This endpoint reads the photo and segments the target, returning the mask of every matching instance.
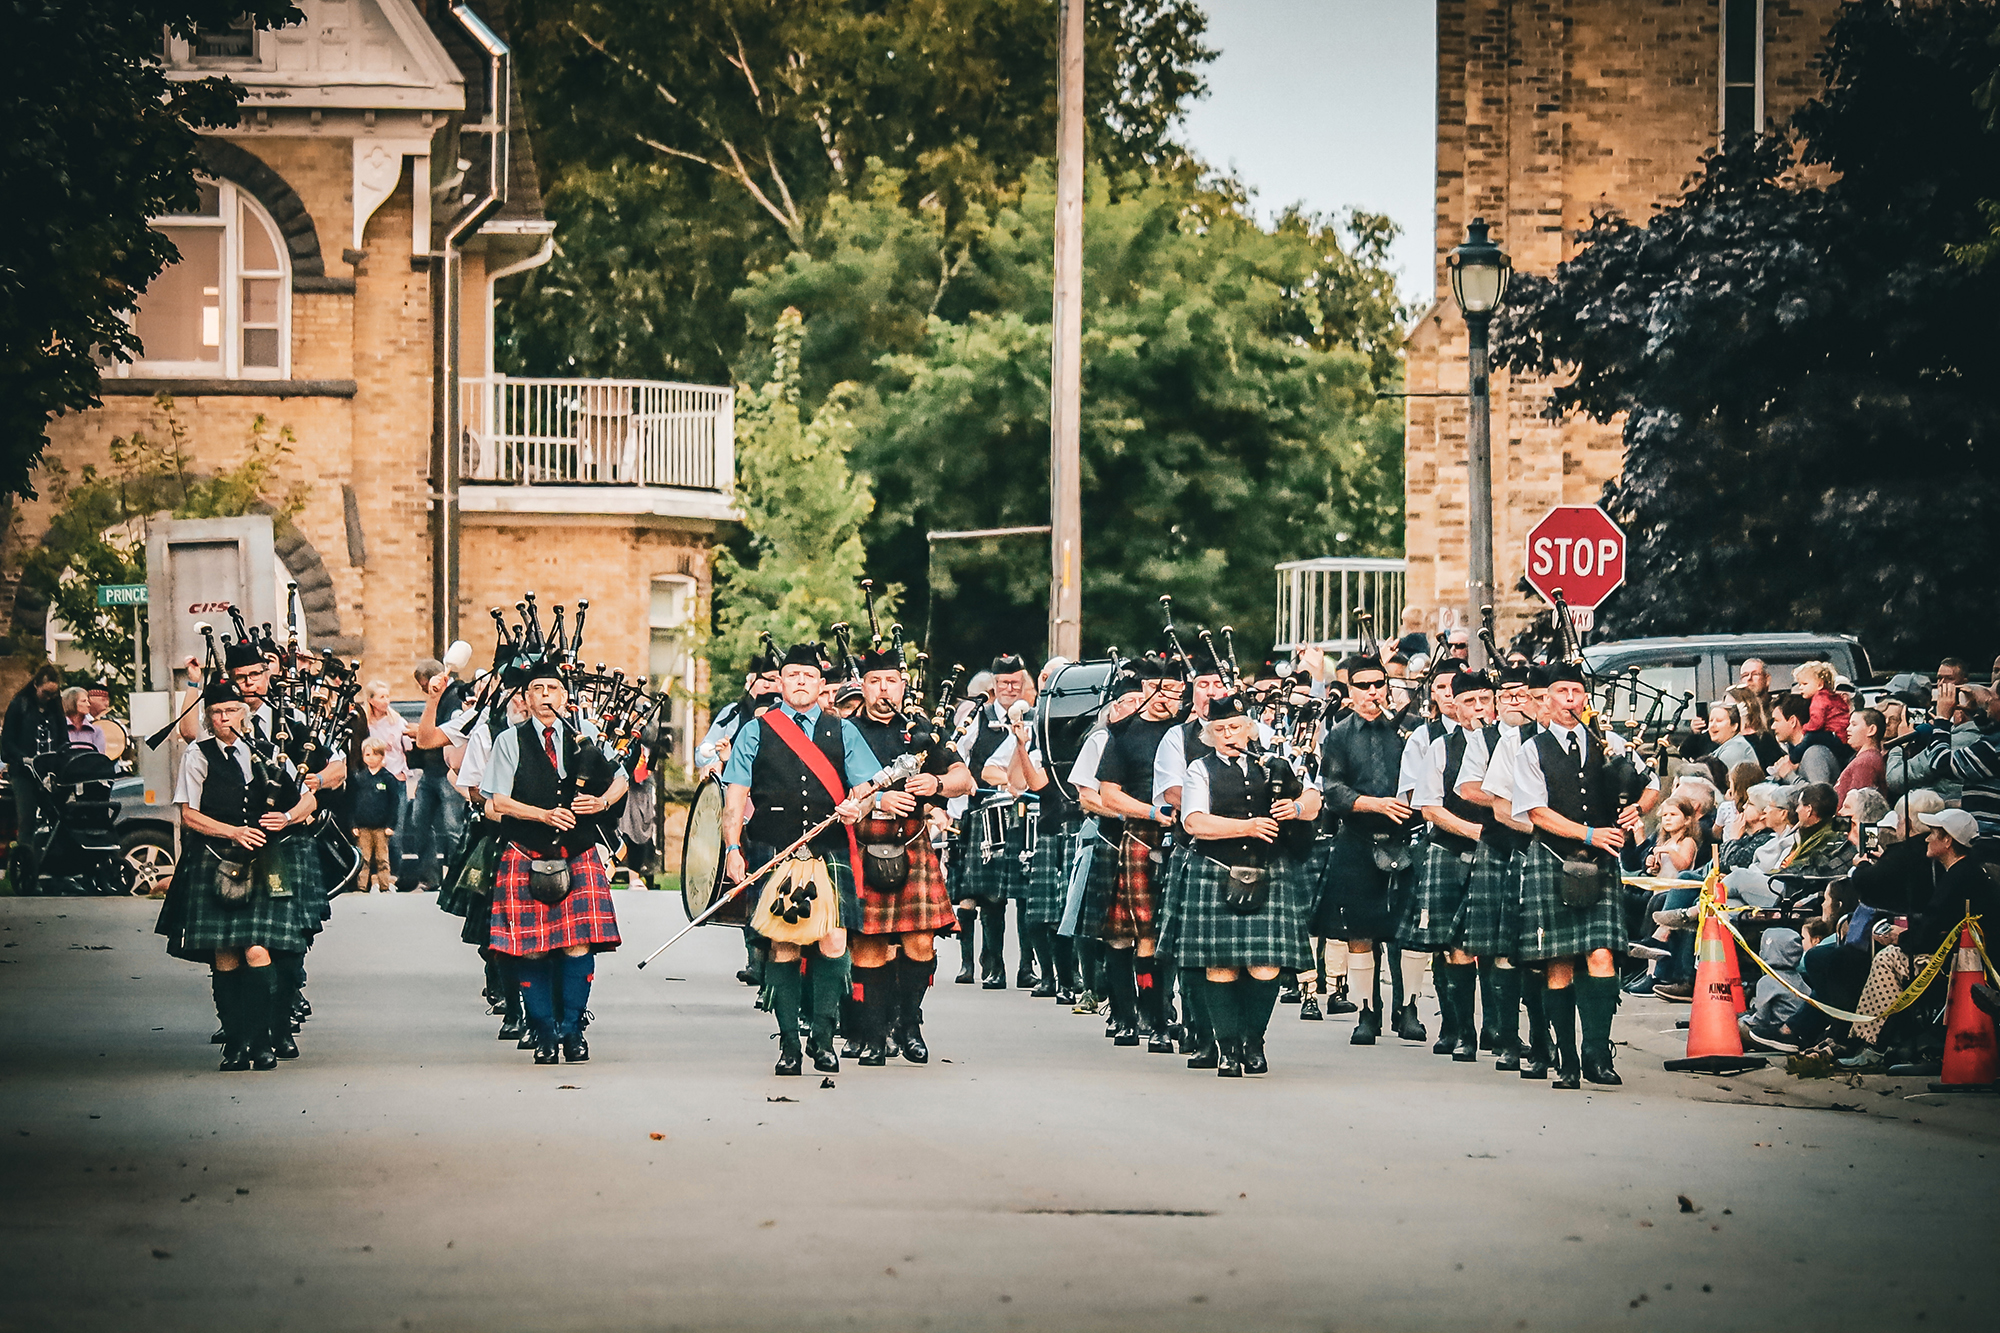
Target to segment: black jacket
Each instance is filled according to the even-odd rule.
[[[365,768],[349,780],[354,790],[352,821],[354,828],[391,829],[396,826],[398,810],[403,799],[403,783],[386,769],[370,772]]]
[[[0,732],[0,759],[10,766],[30,756],[63,748],[67,740],[67,732],[58,698],[44,705],[36,697],[31,685],[21,689],[9,705]]]

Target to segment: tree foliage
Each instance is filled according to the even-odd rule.
[[[0,373],[10,390],[0,410],[0,494],[33,496],[32,472],[46,445],[46,425],[53,415],[97,406],[102,361],[131,361],[141,348],[124,315],[163,268],[178,257],[170,241],[147,225],[150,217],[195,204],[197,129],[234,125],[243,90],[224,78],[170,81],[157,61],[163,31],[190,34],[195,25],[222,26],[243,15],[261,29],[303,20],[303,14],[285,0],[17,0],[9,9],[4,78],[6,135],[0,150]]]
[[[867,477],[852,473],[848,460],[855,433],[846,392],[836,392],[810,413],[801,406],[798,353],[802,338],[802,317],[794,310],[782,312],[773,335],[772,376],[760,389],[740,391],[737,400],[737,493],[749,550],[741,556],[727,548],[717,550],[715,636],[708,651],[716,682],[735,680],[758,649],[760,633],[769,632],[781,649],[798,641],[825,640],[828,627],[839,622],[866,625],[859,583],[866,567],[861,528],[874,503]],[[894,588],[882,600],[884,613],[893,613]]]
[[[1993,373],[2000,272],[1953,259],[1991,233],[1980,201],[2000,175],[2000,139],[1976,101],[2000,21],[1991,5],[1894,6],[1885,0],[1860,0],[1838,18],[1822,63],[1826,90],[1794,119],[1795,140],[1746,141],[1709,156],[1683,198],[1642,225],[1612,216],[1595,220],[1578,255],[1550,280],[1521,279],[1496,327],[1498,354],[1515,369],[1558,378],[1551,411],[1624,422],[1625,469],[1604,498],[1632,539],[1628,584],[1600,612],[1607,634],[1786,629],[1853,632],[1894,661],[1994,651],[2000,597],[1990,573],[2000,558],[2000,398]]]

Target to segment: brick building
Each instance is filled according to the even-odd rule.
[[[144,295],[135,317],[147,359],[106,369],[102,408],[53,423],[51,456],[70,471],[105,462],[111,438],[160,427],[156,395],[171,393],[197,470],[218,471],[240,460],[253,418],[291,427],[299,442],[284,481],[310,485],[306,510],[278,526],[277,555],[302,592],[311,643],[347,657],[411,695],[413,663],[463,636],[483,655],[492,638],[486,610],[536,589],[544,604],[590,597],[588,659],[681,685],[674,718],[684,733],[693,721],[686,695],[701,688],[696,628],[706,623],[714,534],[732,519],[732,401],[729,389],[621,381],[518,380],[493,373],[493,282],[548,259],[553,247],[504,37],[469,7],[440,0],[298,0],[308,21],[275,33],[234,27],[162,40],[162,58],[175,79],[225,74],[249,89],[239,126],[205,138],[203,200],[195,215],[158,220],[183,255]],[[47,632],[46,609],[16,596],[20,555],[50,528],[47,498],[15,507],[8,530],[8,615],[30,638]]]
[[[1464,393],[1467,381],[1465,325],[1452,300],[1443,262],[1473,218],[1485,218],[1519,271],[1546,275],[1578,251],[1576,237],[1595,213],[1611,210],[1638,221],[1679,196],[1700,155],[1726,133],[1780,126],[1820,88],[1815,62],[1841,0],[1438,0],[1435,299],[1414,325],[1406,346],[1411,394]],[[1541,382],[1497,373],[1491,378],[1495,573],[1503,630],[1517,628],[1536,607],[1512,588],[1524,572],[1526,530],[1554,504],[1594,503],[1621,466],[1621,425],[1543,419],[1549,389]],[[1466,420],[1463,398],[1412,396],[1406,418],[1408,595],[1419,606],[1462,608],[1467,596]]]

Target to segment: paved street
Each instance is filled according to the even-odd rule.
[[[599,967],[590,1064],[541,1069],[491,1036],[474,958],[430,897],[345,899],[312,962],[304,1058],[270,1074],[217,1074],[206,976],[162,954],[146,903],[0,899],[0,1178],[5,1180],[0,1329],[1227,1329],[1242,1330],[1990,1328],[2000,1284],[1991,1260],[2000,1211],[2000,1108],[1923,1096],[1917,1080],[1800,1084],[1777,1073],[1718,1080],[1664,1075],[1676,1011],[1650,1000],[1620,1013],[1622,1090],[1565,1094],[1398,1043],[1350,1048],[1345,1020],[1310,1026],[1279,1009],[1269,1078],[1227,1082],[1101,1039],[1101,1023],[1026,997],[941,984],[930,1007],[933,1064],[775,1080],[768,1022],[730,975],[741,956],[734,932],[704,929],[642,974],[632,963],[683,921],[678,896],[618,894],[628,948]]]

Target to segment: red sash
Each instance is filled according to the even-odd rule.
[[[804,764],[832,797],[837,805],[846,799],[846,788],[843,780],[823,751],[810,741],[791,718],[780,709],[772,708],[761,716],[770,728]],[[862,866],[858,843],[853,825],[842,824],[850,850],[850,862],[855,891],[858,895],[862,885]]]

